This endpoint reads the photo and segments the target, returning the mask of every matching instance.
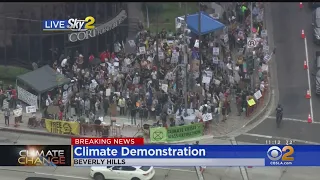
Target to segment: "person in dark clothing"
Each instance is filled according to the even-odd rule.
[[[132,105],[131,112],[131,124],[134,125],[132,124],[136,125],[136,115],[137,109],[133,106]]]
[[[105,116],[107,116],[108,111],[109,107],[109,102],[108,98],[104,97],[103,100],[104,115]]]

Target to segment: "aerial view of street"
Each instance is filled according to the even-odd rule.
[[[0,3],[0,21],[5,25],[0,31],[0,145],[71,145],[70,137],[135,137],[144,138],[144,143],[191,145],[196,144],[207,145],[320,145],[320,96],[320,3],[289,3],[267,2],[204,2],[166,2],[160,3],[142,2],[126,3],[122,2],[52,3],[20,3]],[[4,166],[0,167],[0,177],[7,180],[101,180],[108,179],[131,180],[300,180],[319,180],[319,167],[172,167],[168,166],[164,167],[153,167],[155,173],[150,177],[151,172],[140,176],[133,175],[140,170],[128,171],[118,169],[94,174],[89,167],[36,166],[32,167]],[[166,127],[167,137],[152,136],[150,128]],[[179,128],[192,129],[200,124],[203,129],[179,134]],[[167,136],[171,127],[177,129],[177,136]],[[281,108],[282,121],[277,125],[278,115]]]

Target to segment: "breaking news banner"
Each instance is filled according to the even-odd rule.
[[[2,145],[0,148],[0,166],[71,166],[71,145]]]
[[[260,145],[145,145],[141,146],[141,144],[137,145],[131,144],[130,145],[114,146],[110,143],[104,144],[109,139],[105,139],[104,141],[89,141],[93,143],[86,145],[81,145],[73,144],[73,166],[85,167],[86,166],[180,166],[207,166],[211,167],[240,166],[254,166],[258,167],[267,166],[320,166],[320,162],[318,158],[314,158],[320,156],[320,146],[311,145],[309,146],[304,145],[288,146],[278,145],[280,146]],[[95,144],[92,142],[98,142]],[[98,143],[103,142],[103,144]]]

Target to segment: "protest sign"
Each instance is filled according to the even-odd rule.
[[[199,48],[199,42],[198,38],[195,42],[194,46],[195,48]]]
[[[264,64],[262,64],[261,69],[263,72],[268,72],[268,65]]]
[[[261,33],[261,37],[264,37],[262,38],[267,37],[267,30],[262,30]]]
[[[212,58],[213,64],[218,64],[219,62],[218,57],[215,56]]]
[[[130,46],[131,47],[135,47],[136,45],[134,41],[135,40],[129,40],[128,42]]]
[[[225,34],[223,37],[225,43],[227,43],[229,39],[228,38],[228,34]]]
[[[3,105],[2,108],[5,109],[9,108],[9,104],[7,100],[8,99],[4,99],[3,101]]]
[[[220,51],[219,48],[220,47],[213,47],[212,51],[213,49],[213,55],[218,56]]]
[[[177,52],[173,52],[172,54],[171,63],[178,63],[179,57],[179,53]]]
[[[15,117],[18,117],[22,115],[22,108],[17,109],[13,110],[13,113]]]
[[[146,49],[143,45],[142,47],[139,47],[139,53],[142,54],[146,54]]]
[[[254,93],[254,96],[256,100],[259,100],[262,96],[261,91],[259,89],[258,91]]]
[[[167,93],[168,88],[168,84],[162,84],[161,87],[162,90]]]
[[[80,131],[80,126],[78,122],[74,122],[58,120],[46,119],[45,122],[46,128],[48,132],[56,134],[62,134],[75,135],[79,135]]]
[[[211,79],[210,77],[204,76],[202,78],[202,83],[209,84]]]
[[[212,114],[211,113],[207,113],[202,116],[203,117],[203,121],[209,121],[213,119]]]
[[[203,130],[204,128],[202,123],[197,123],[193,124],[181,126],[168,127],[167,130],[167,140],[168,142],[179,141],[191,138],[198,137],[203,135]]]
[[[105,90],[107,91],[105,92],[107,97],[109,97],[111,94],[111,89],[110,88]]]
[[[270,61],[271,59],[271,55],[267,54],[263,57],[265,58],[263,59],[266,63]]]
[[[36,107],[34,106],[26,106],[26,113],[35,113],[36,111]]]
[[[165,58],[164,53],[165,52],[160,51],[158,52],[159,58],[160,59],[164,59]]]
[[[249,99],[251,100],[247,100],[247,102],[250,107],[256,104],[256,103],[254,99]]]
[[[269,46],[263,46],[263,52],[265,53],[269,53]]]

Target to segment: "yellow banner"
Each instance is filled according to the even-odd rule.
[[[247,102],[250,107],[256,104],[255,100],[253,99],[248,100]]]
[[[47,119],[45,121],[47,131],[51,132],[52,133],[58,134],[73,135],[79,135],[80,133],[80,126],[78,122],[71,122],[59,120],[55,120]]]

